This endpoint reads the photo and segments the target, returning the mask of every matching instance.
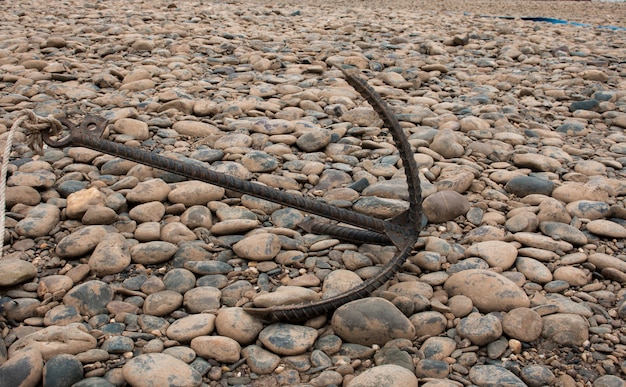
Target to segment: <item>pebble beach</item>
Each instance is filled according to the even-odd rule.
[[[111,141],[382,219],[395,217],[408,209],[408,192],[403,165],[388,127],[331,62],[355,68],[392,108],[411,145],[420,173],[425,225],[403,269],[369,297],[347,303],[333,313],[301,322],[269,322],[243,310],[318,301],[351,289],[374,275],[398,252],[393,245],[358,244],[298,228],[308,213],[82,147],[33,149],[25,126],[15,130],[6,181],[4,244],[0,261],[0,386],[109,386],[396,386],[400,387],[527,386],[626,387],[626,3],[585,1],[317,1],[76,1],[0,2],[0,149],[4,149],[13,124],[27,112],[79,122],[89,113],[108,120],[104,135]],[[557,24],[528,18],[559,19]]]

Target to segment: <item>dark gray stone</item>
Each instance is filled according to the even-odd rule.
[[[75,356],[66,354],[60,354],[48,360],[45,365],[43,371],[43,386],[70,387],[83,378],[83,369],[82,364]]]
[[[589,110],[593,111],[598,109],[599,105],[599,101],[594,99],[590,99],[592,100],[577,101],[573,102],[572,103],[569,108],[569,112],[573,112],[577,110]]]
[[[531,194],[541,194],[549,196],[554,188],[554,184],[552,181],[532,176],[519,176],[511,179],[504,187],[507,192],[514,194],[519,197],[524,197]]]

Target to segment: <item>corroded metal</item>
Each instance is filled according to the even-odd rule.
[[[245,308],[249,313],[271,320],[303,320],[334,311],[338,307],[348,302],[365,297],[384,284],[398,272],[410,254],[421,229],[422,210],[421,205],[422,199],[417,165],[407,139],[395,116],[388,105],[358,74],[355,69],[349,69],[333,63],[345,76],[348,83],[367,100],[381,117],[393,136],[405,169],[409,195],[409,210],[393,220],[384,220],[327,204],[323,202],[292,194],[191,164],[175,160],[100,138],[108,122],[99,116],[87,115],[79,126],[66,119],[60,120],[69,130],[69,135],[61,139],[52,139],[46,132],[42,133],[44,141],[52,147],[81,146],[144,164],[192,179],[202,181],[241,193],[253,196],[364,229],[362,230],[338,225],[317,223],[313,221],[307,221],[302,225],[302,229],[334,235],[350,241],[362,243],[394,244],[398,250],[397,254],[384,266],[376,276],[368,279],[358,286],[334,297],[306,304],[278,306],[267,308]]]

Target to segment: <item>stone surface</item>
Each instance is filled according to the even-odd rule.
[[[124,379],[132,385],[139,386],[156,386],[165,384],[169,385],[188,386],[197,386],[201,385],[201,377],[200,373],[182,361],[166,354],[155,353],[153,354],[143,354],[129,360],[122,368]]]
[[[470,206],[467,198],[455,191],[446,190],[438,192],[425,198],[423,202],[424,213],[432,223],[441,223],[456,218],[457,216],[464,215],[469,210]]]
[[[389,301],[379,298],[369,298],[351,302],[339,308],[332,317],[332,325],[337,335],[348,341],[364,345],[381,344],[396,338],[402,338],[413,339],[415,335],[415,328],[411,322]]]
[[[401,387],[415,387],[419,384],[416,375],[402,367],[395,365],[380,365],[372,368],[364,372],[353,379],[348,383],[348,387],[363,387],[383,385],[391,385]]]
[[[48,360],[44,367],[42,377],[44,385],[49,385],[62,386],[71,385],[82,380],[84,375],[83,371],[82,364],[75,356],[66,354],[60,354]]]
[[[525,383],[511,372],[502,367],[490,365],[479,365],[471,368],[469,378],[475,384],[479,386],[495,385],[504,386],[511,386],[522,387],[527,385]]]
[[[123,235],[116,233],[112,233],[104,236],[102,240],[98,244],[91,255],[88,262],[92,272],[98,276],[102,276],[119,273],[125,269],[131,262],[131,255],[126,240]]]
[[[192,339],[190,343],[191,348],[196,352],[196,354],[205,358],[210,358],[223,363],[233,363],[239,360],[240,356],[241,348],[238,342],[228,337],[216,336],[199,336]]]
[[[483,316],[479,314],[471,314],[461,320],[459,326],[458,324],[457,330],[460,336],[467,338],[475,345],[483,346],[497,339],[502,333],[502,326],[500,321],[495,315],[487,315]]]
[[[48,204],[39,204],[30,210],[29,210],[25,218],[18,222],[15,227],[15,231],[19,234],[28,237],[40,237],[48,235],[58,223],[60,219],[60,211],[58,207]]]
[[[272,324],[260,332],[259,337],[260,342],[271,351],[280,355],[297,355],[303,353],[312,346],[318,334],[316,330],[312,328],[288,324]]]
[[[588,339],[589,336],[585,320],[582,316],[575,314],[559,313],[542,317],[543,323],[542,336],[562,345],[575,346],[579,346]]]
[[[6,287],[16,285],[25,281],[27,281],[33,278],[37,275],[37,268],[32,263],[16,259],[4,259],[0,261],[0,286],[4,286]]]
[[[34,348],[24,348],[13,355],[9,360],[5,360],[0,366],[1,383],[6,386],[22,386],[26,387],[33,386],[37,386],[40,382],[42,378],[42,372],[44,365],[42,355],[38,349]]]
[[[464,295],[470,298],[475,306],[482,312],[505,311],[520,307],[526,307],[530,306],[530,302],[526,294],[511,281],[502,275],[489,271],[478,269],[469,269],[454,274],[447,279],[444,285],[444,289],[451,295]]]
[[[508,336],[519,340],[523,342],[531,342],[539,338],[542,331],[543,323],[540,314],[533,310],[528,308],[516,308],[505,314],[502,320],[502,326],[504,333]]]
[[[72,324],[65,326],[50,326],[21,338],[12,344],[9,348],[9,357],[25,348],[37,349],[44,361],[48,360],[59,354],[77,354],[95,348],[97,344],[96,339],[84,330],[87,330],[79,324]]]

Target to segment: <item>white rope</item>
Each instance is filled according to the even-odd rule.
[[[3,254],[5,232],[6,180],[8,169],[9,160],[12,148],[12,144],[15,133],[23,124],[26,130],[29,138],[28,143],[35,152],[40,153],[43,148],[43,143],[40,132],[45,129],[50,128],[52,134],[58,133],[62,128],[62,124],[51,115],[44,117],[37,116],[32,110],[25,110],[20,117],[16,119],[9,131],[6,141],[4,152],[2,158],[2,165],[0,171],[0,260]]]

